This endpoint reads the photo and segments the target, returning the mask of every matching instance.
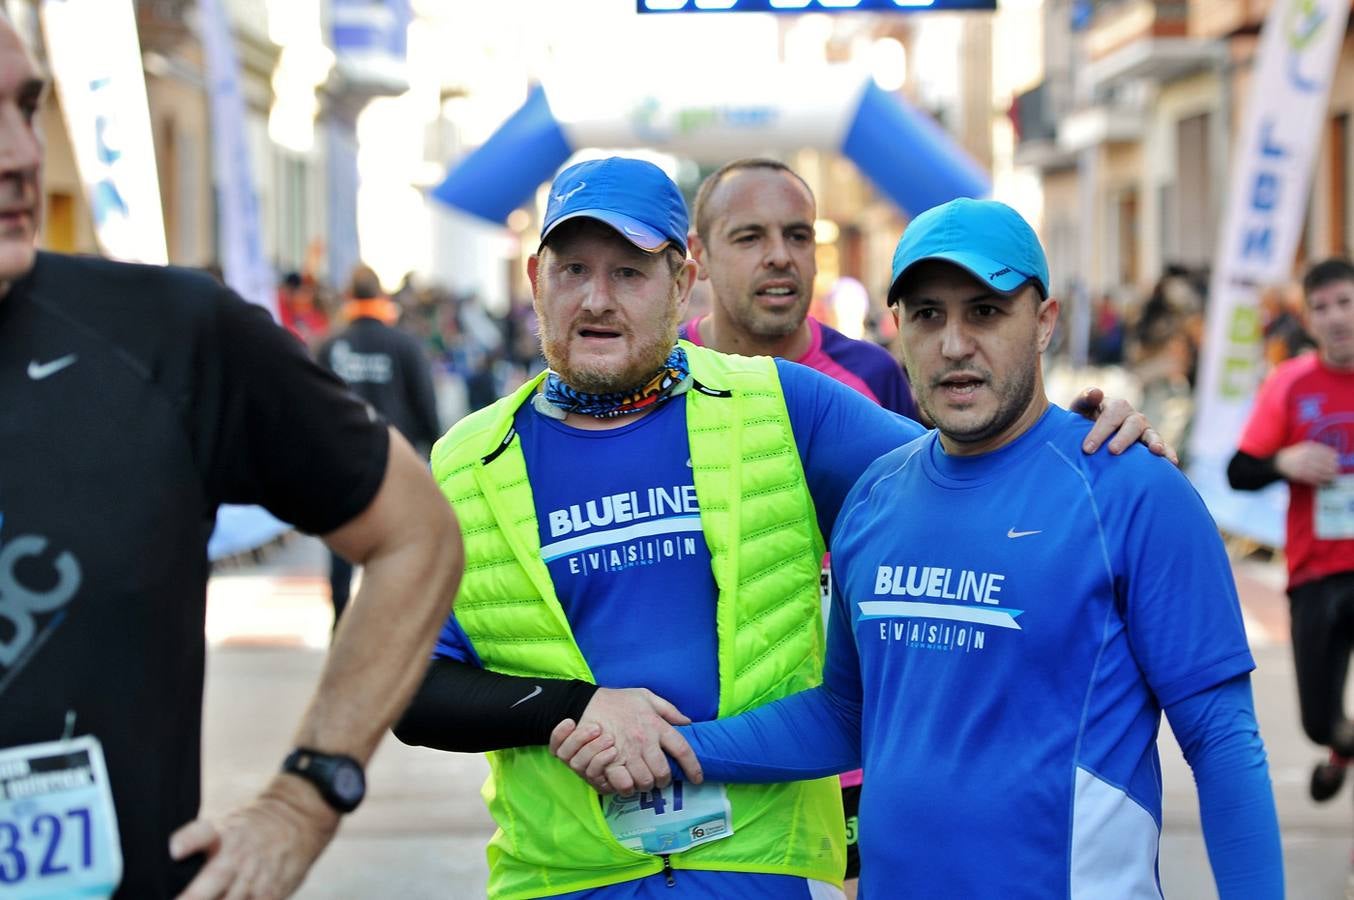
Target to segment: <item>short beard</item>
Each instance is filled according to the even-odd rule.
[[[931,393],[919,391],[918,404],[923,414],[950,440],[963,444],[982,442],[1004,431],[1024,413],[1034,396],[1037,377],[1038,357],[1034,357],[1029,366],[1017,373],[1004,385],[998,398],[998,406],[988,421],[972,426],[968,431],[953,431],[945,424],[946,412],[939,415],[928,401]],[[987,384],[993,384],[989,376]]]
[[[623,392],[643,385],[663,367],[677,340],[680,309],[678,287],[674,285],[671,304],[654,339],[639,346],[634,363],[620,372],[570,365],[568,351],[568,333],[562,341],[556,338],[542,325],[540,333],[543,354],[550,369],[559,375],[566,385],[580,392],[598,395]]]

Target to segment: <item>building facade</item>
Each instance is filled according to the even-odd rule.
[[[1205,273],[1215,255],[1234,135],[1244,116],[1258,33],[1271,4],[1263,0],[1046,0],[1044,68],[1041,81],[1017,95],[1011,115],[1016,124],[1016,162],[1037,171],[1043,190],[1043,232],[1059,289],[1130,299],[1145,295],[1169,264]],[[1352,194],[1350,112],[1354,105],[1354,36],[1345,35],[1315,173],[1305,235],[1294,262],[1351,252]]]

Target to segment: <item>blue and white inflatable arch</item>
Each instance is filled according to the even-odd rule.
[[[686,84],[680,104],[643,94],[617,98],[624,85],[599,86],[591,91],[533,88],[524,104],[480,147],[458,162],[432,193],[438,200],[487,220],[502,224],[513,210],[528,202],[539,185],[552,179],[561,165],[577,150],[588,147],[646,147],[713,163],[790,147],[840,151],[909,217],[957,197],[981,197],[990,194],[991,181],[979,165],[934,121],[851,68],[839,65],[809,74],[782,69],[754,86],[709,85],[705,90]]]

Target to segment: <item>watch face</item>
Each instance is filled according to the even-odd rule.
[[[364,790],[364,780],[360,771],[350,764],[345,763],[337,766],[332,781],[332,787],[336,795],[341,798],[347,803],[355,804],[363,798]]]

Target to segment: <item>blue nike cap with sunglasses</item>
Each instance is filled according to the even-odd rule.
[[[893,256],[891,285],[888,294],[889,304],[897,302],[904,277],[913,266],[928,260],[940,260],[958,265],[998,293],[1010,294],[1032,280],[1045,298],[1049,296],[1049,278],[1047,261],[1038,237],[1030,226],[1014,209],[998,201],[960,198],[930,209],[918,216],[906,227]]]
[[[671,243],[686,254],[689,222],[685,203],[676,185],[661,169],[649,162],[631,158],[612,157],[576,164],[562,171],[552,183],[541,234],[542,246],[557,226],[570,219],[589,218],[599,220],[614,229],[641,250],[654,253]]]

